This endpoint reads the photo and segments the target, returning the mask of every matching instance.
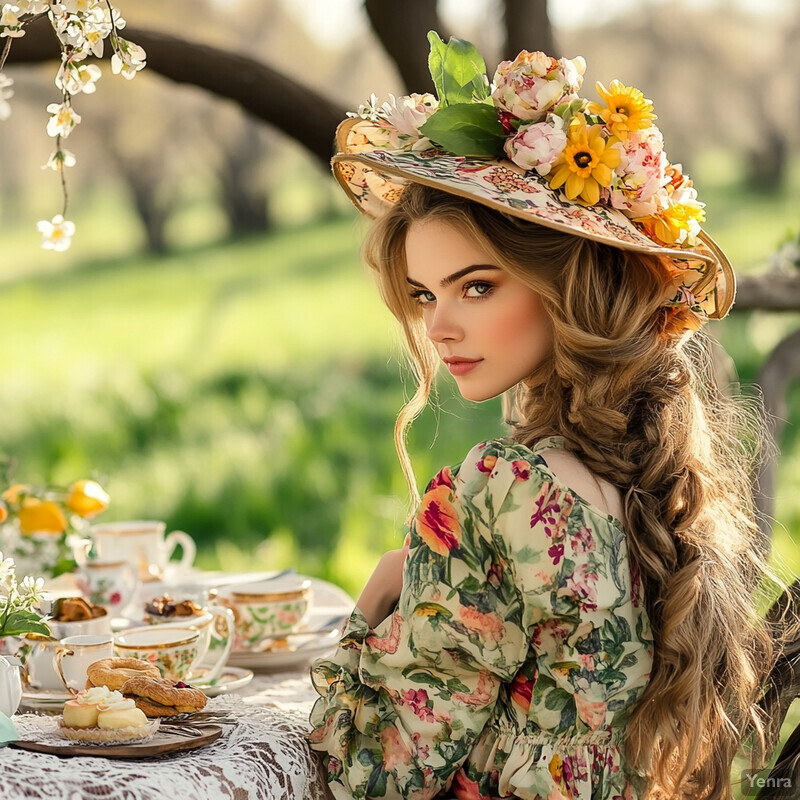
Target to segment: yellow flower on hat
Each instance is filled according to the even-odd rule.
[[[23,534],[31,534],[37,532],[60,534],[67,528],[67,521],[64,514],[57,504],[51,501],[43,501],[34,497],[26,497],[22,502],[18,515],[20,529]]]
[[[567,132],[567,144],[560,158],[554,163],[550,185],[554,190],[563,187],[568,200],[581,199],[591,206],[599,202],[601,189],[610,185],[614,176],[613,169],[619,165],[621,157],[620,151],[612,145],[618,141],[614,136],[606,140],[601,125],[588,125],[583,114],[575,114]]]
[[[706,218],[703,208],[696,204],[675,203],[651,217],[636,220],[646,231],[652,237],[656,237],[666,244],[682,244],[687,240],[693,240],[700,231],[700,223]]]
[[[596,90],[606,104],[605,107],[596,102],[589,102],[588,109],[590,113],[600,115],[610,132],[620,140],[624,141],[630,132],[651,127],[653,120],[657,118],[652,112],[653,108],[651,101],[645,98],[640,90],[633,87],[623,85],[619,80],[613,80],[608,90],[601,82],[596,82]]]

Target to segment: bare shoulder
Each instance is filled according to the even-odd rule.
[[[597,476],[587,468],[583,462],[575,455],[563,449],[548,449],[540,453],[550,470],[558,480],[568,486],[584,499],[603,512],[624,521],[623,513],[622,498],[620,490],[606,480]]]

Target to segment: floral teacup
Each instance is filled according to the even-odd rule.
[[[206,610],[192,616],[179,617],[175,620],[161,621],[155,616],[149,616],[151,623],[165,629],[175,629],[188,628],[199,632],[197,663],[203,662],[209,651],[213,638],[219,640],[224,636],[224,643],[213,664],[203,676],[204,680],[213,680],[219,677],[226,664],[235,640],[234,616],[231,609],[211,603]]]
[[[135,567],[126,561],[117,561],[109,562],[89,559],[78,571],[78,584],[82,593],[92,604],[105,606],[112,616],[121,616],[123,611],[131,601],[139,585],[139,577]]]
[[[142,659],[157,667],[164,678],[176,682],[190,678],[192,669],[199,661],[200,652],[199,631],[186,627],[177,627],[169,625],[160,625],[135,628],[116,635],[114,642],[114,652],[117,657]]]
[[[241,651],[260,650],[264,640],[298,631],[307,620],[311,610],[312,596],[311,580],[289,576],[283,578],[230,587],[223,601],[234,611],[236,630],[234,649]]]

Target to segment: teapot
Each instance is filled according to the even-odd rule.
[[[22,696],[22,688],[20,671],[21,663],[16,657],[8,656],[0,656],[0,712],[10,718],[16,712],[20,704]]]

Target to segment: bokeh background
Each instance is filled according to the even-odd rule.
[[[8,479],[62,485],[80,476],[99,478],[113,496],[104,520],[158,517],[196,537],[202,567],[233,569],[298,568],[357,592],[383,550],[401,544],[408,496],[392,445],[393,418],[412,388],[395,329],[358,257],[364,223],[335,186],[327,170],[295,141],[246,116],[235,104],[144,70],[131,83],[111,75],[107,63],[96,94],[74,100],[83,121],[66,143],[79,160],[69,173],[70,213],[78,232],[69,252],[40,251],[35,222],[60,210],[58,177],[40,170],[53,145],[45,133],[46,104],[57,100],[54,63],[14,67],[6,69],[16,82],[12,117],[0,126],[0,441]],[[653,100],[671,161],[683,163],[708,206],[707,229],[729,253],[739,273],[762,273],[774,266],[774,255],[800,225],[800,133],[796,89],[800,68],[800,7],[792,1],[550,0],[548,9],[559,54],[585,56],[588,66],[583,95],[615,78],[640,87]],[[398,71],[373,32],[359,0],[119,0],[130,26],[153,29],[249,55],[353,110],[369,96],[406,93]],[[441,380],[438,401],[412,428],[410,448],[421,484],[443,463],[457,462],[476,440],[500,432],[499,400],[474,406],[457,398],[448,379]],[[735,312],[714,331],[732,356],[742,383],[751,382],[774,344],[800,325],[798,313]],[[800,536],[798,392],[790,391],[790,422],[782,444],[776,507],[776,548],[788,569],[800,569],[795,537]],[[446,31],[476,42],[492,75],[505,40],[501,3],[490,0],[441,0],[437,7]],[[299,130],[310,110],[293,109]]]

